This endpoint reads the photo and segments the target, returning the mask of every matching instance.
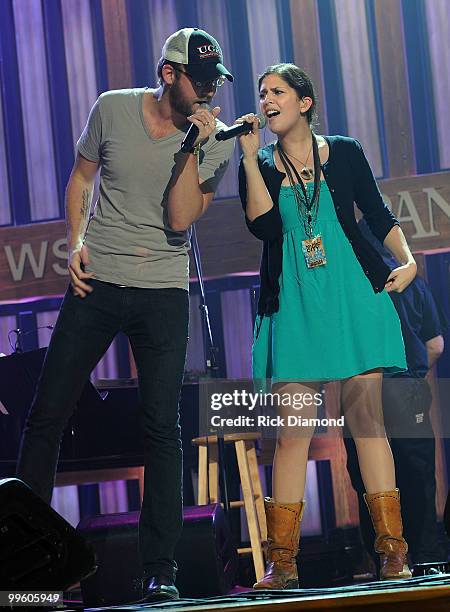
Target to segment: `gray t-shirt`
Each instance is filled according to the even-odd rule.
[[[96,279],[121,285],[148,288],[188,288],[189,260],[189,232],[176,232],[169,227],[167,215],[167,188],[175,162],[174,156],[179,150],[185,133],[179,130],[166,138],[152,139],[145,126],[142,107],[145,88],[112,91],[101,94],[90,112],[87,124],[77,144],[78,152],[87,159],[101,164],[99,198],[88,227],[85,239],[89,255],[88,271],[93,273]],[[215,191],[224,173],[233,150],[233,141],[217,142],[213,134],[201,147],[199,177],[208,183],[208,191]],[[225,125],[216,119],[217,129],[222,129]]]

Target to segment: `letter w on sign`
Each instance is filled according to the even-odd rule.
[[[44,274],[48,245],[48,241],[42,241],[41,244],[38,260],[36,258],[30,243],[23,243],[21,246],[18,262],[16,262],[11,246],[7,244],[4,248],[10,271],[14,281],[21,281],[24,273],[27,258],[32,271],[35,278],[42,278]]]

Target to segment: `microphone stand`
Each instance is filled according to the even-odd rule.
[[[214,344],[205,292],[200,254],[195,224],[191,225],[191,245],[197,276],[200,292],[200,303],[199,307],[202,319],[203,342],[205,361],[206,378],[217,378],[219,373],[219,369],[217,365],[217,357],[218,349]],[[217,432],[218,456],[220,479],[220,488],[223,498],[224,510],[227,515],[230,510],[230,505],[228,493],[226,468],[225,461],[225,447],[222,427]]]

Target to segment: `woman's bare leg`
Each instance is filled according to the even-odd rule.
[[[361,473],[366,490],[365,499],[375,531],[374,547],[380,558],[380,580],[387,580],[412,578],[407,563],[407,555],[408,547],[402,532],[400,497],[395,485],[395,468],[390,446],[384,428],[381,393],[382,375],[380,371],[372,371],[348,380],[344,383],[342,396],[347,425],[352,433],[356,445]]]
[[[342,385],[342,402],[346,423],[355,441],[361,474],[367,493],[376,493],[395,489],[395,469],[391,449],[384,428],[381,388],[382,384],[382,374],[380,370],[376,370],[348,379]]]
[[[299,410],[284,406],[280,406],[278,413],[285,421],[284,427],[278,427],[276,447],[273,464],[272,487],[272,496],[275,501],[286,503],[296,503],[303,499],[304,494],[308,453],[311,439],[314,432],[314,427],[306,428],[287,425],[287,418],[289,414],[299,416],[303,418],[315,418],[317,413],[317,406],[314,400],[310,406],[304,406]],[[298,394],[308,394],[312,396],[319,391],[319,383],[292,383],[275,384],[272,392],[282,395],[287,394],[291,396],[292,400],[300,398]]]

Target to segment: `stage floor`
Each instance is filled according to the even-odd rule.
[[[355,610],[367,609],[371,611],[396,612],[450,612],[450,574],[438,574],[440,575],[415,578],[405,581],[374,582],[352,586],[334,588],[290,590],[285,592],[275,591],[245,591],[238,594],[202,599],[182,599],[172,602],[141,605],[127,605],[91,608],[79,606],[65,608],[66,612],[83,610],[87,612],[111,610],[131,612],[147,610],[160,610],[178,612],[193,612],[227,610],[238,612],[255,612],[258,608],[268,612],[282,611],[289,612]]]

